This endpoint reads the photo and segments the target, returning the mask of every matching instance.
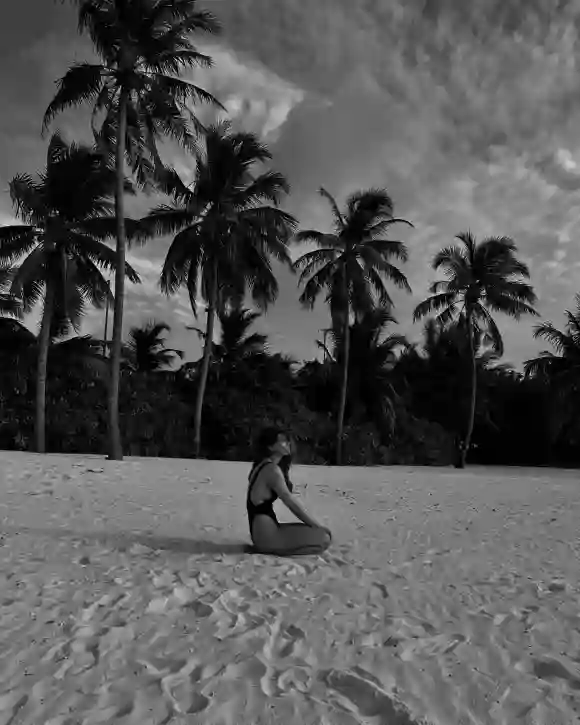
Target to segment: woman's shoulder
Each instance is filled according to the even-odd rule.
[[[272,461],[268,459],[266,459],[258,463],[253,466],[250,473],[249,478],[252,479],[264,473],[266,473],[270,475],[274,472],[278,471],[279,467]]]

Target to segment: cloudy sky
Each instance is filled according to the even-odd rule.
[[[580,251],[575,237],[580,216],[580,99],[577,62],[580,1],[505,0],[304,0],[215,0],[205,2],[224,22],[223,37],[202,42],[215,60],[215,68],[195,79],[217,95],[240,126],[262,134],[273,150],[275,167],[288,175],[293,191],[287,205],[305,227],[324,228],[329,223],[328,211],[315,192],[322,184],[341,200],[354,189],[379,185],[387,188],[394,200],[396,213],[414,222],[415,230],[399,229],[400,236],[408,245],[411,259],[404,267],[414,294],[395,293],[399,328],[412,339],[421,339],[421,325],[412,325],[411,310],[425,295],[433,275],[429,263],[437,250],[468,228],[480,239],[487,235],[512,235],[531,270],[542,316],[560,325],[580,286]],[[10,5],[11,22],[0,25],[0,188],[0,223],[10,221],[12,212],[5,188],[14,173],[42,169],[46,143],[39,137],[42,115],[54,92],[54,84],[71,62],[89,57],[88,44],[77,36],[73,9],[45,0],[19,0]],[[200,349],[193,333],[184,331],[192,316],[183,297],[167,300],[157,290],[158,273],[168,242],[162,239],[132,252],[131,259],[144,281],[128,292],[126,326],[142,323],[153,317],[166,320],[173,328],[171,342],[195,358]],[[314,341],[329,321],[323,305],[311,312],[299,308],[296,277],[281,271],[279,300],[258,326],[270,336],[271,346],[303,360],[316,354]],[[518,365],[539,350],[531,335],[532,321],[498,320],[506,338],[506,361]],[[70,138],[87,138],[86,116],[78,114],[57,119],[57,124]],[[84,330],[102,334],[103,314],[88,316]]]

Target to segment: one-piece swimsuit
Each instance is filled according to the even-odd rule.
[[[260,472],[265,468],[265,466],[273,462],[266,459],[253,468],[250,474],[247,496],[247,511],[250,530],[251,533],[253,521],[257,515],[265,515],[269,517],[278,525],[278,521],[275,513],[273,509],[273,504],[278,498],[277,494],[272,491],[272,497],[258,504],[252,502],[251,497],[253,486],[258,477]]]

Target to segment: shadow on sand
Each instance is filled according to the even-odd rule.
[[[254,553],[251,544],[240,542],[223,542],[192,538],[170,537],[152,534],[133,532],[76,531],[71,529],[63,529],[16,527],[0,526],[0,536],[13,536],[22,535],[46,537],[54,539],[70,539],[89,544],[98,544],[111,547],[121,552],[126,552],[136,545],[159,551],[162,550],[183,553],[190,555],[200,554],[223,555],[237,555]]]

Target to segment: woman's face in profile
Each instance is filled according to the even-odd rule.
[[[291,442],[289,438],[284,434],[279,434],[277,441],[272,448],[273,453],[280,454],[278,455],[286,456],[291,454]]]

